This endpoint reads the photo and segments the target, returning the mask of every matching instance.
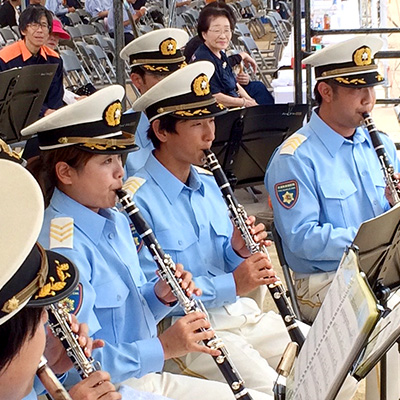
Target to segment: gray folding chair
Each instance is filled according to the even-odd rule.
[[[111,85],[116,79],[116,74],[114,68],[109,59],[107,55],[101,47],[97,45],[86,45],[91,51],[90,56],[94,62],[96,62],[98,68],[101,74],[101,78],[102,82],[106,81]]]
[[[77,88],[85,85],[89,83],[92,83],[89,77],[76,54],[73,50],[60,50],[60,56],[63,61],[63,70],[66,83],[68,88]]]
[[[72,25],[72,26],[76,26],[77,25],[82,24],[82,21],[79,15],[75,12],[70,12],[72,13],[67,13],[66,16]]]
[[[3,27],[5,28],[0,28],[0,33],[6,44],[7,45],[13,43],[18,40],[18,39],[16,35],[13,30],[9,27]]]

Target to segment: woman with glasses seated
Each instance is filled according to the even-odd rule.
[[[53,18],[51,12],[42,6],[27,7],[20,15],[19,24],[19,28],[22,39],[0,50],[0,71],[3,71],[18,67],[41,64],[56,64],[57,68],[43,105],[41,115],[46,115],[63,106],[63,97],[64,93],[63,84],[63,65],[60,56],[54,51],[45,45],[51,32]]]
[[[215,2],[209,4],[203,8],[199,16],[198,25],[198,34],[203,43],[195,52],[192,58],[193,61],[203,60],[207,60],[213,63],[215,67],[215,72],[211,79],[210,83],[212,92],[217,101],[227,107],[250,107],[259,104],[274,104],[274,99],[262,82],[257,81],[249,82],[245,88],[239,84],[235,76],[225,51],[229,46],[236,21],[234,15],[229,6],[222,2]]]

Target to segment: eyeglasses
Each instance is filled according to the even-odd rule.
[[[210,32],[219,36],[223,34],[226,36],[228,36],[232,34],[232,30],[227,28],[223,29],[209,29],[208,32]]]
[[[40,23],[32,22],[34,23],[30,23],[26,26],[30,26],[31,27],[33,31],[37,31],[40,27],[42,30],[43,31],[49,31],[49,25],[46,23]]]

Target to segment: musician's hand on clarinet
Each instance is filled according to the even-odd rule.
[[[236,286],[236,293],[240,296],[245,295],[251,291],[262,285],[274,283],[278,280],[276,277],[276,272],[272,269],[272,265],[268,258],[268,255],[263,253],[257,252],[242,262],[235,270],[233,274]]]
[[[192,274],[188,271],[184,270],[183,265],[178,263],[176,266],[175,276],[177,277],[180,282],[181,288],[185,290],[189,298],[193,294],[200,297],[202,293],[201,289],[197,288],[194,283],[192,279]],[[160,279],[156,284],[154,289],[157,296],[162,302],[167,304],[175,302],[176,298],[172,292],[170,287],[167,283]],[[158,271],[155,272],[159,275]]]
[[[49,367],[57,374],[62,374],[64,373],[73,367],[73,363],[67,355],[64,347],[59,339],[55,337],[51,331],[50,327],[47,327],[46,346],[44,354],[48,361]],[[87,324],[83,323],[79,323],[75,315],[69,314],[70,318],[70,326],[72,331],[78,335],[78,340],[87,357],[90,357],[92,349],[99,348],[104,346],[104,341],[98,339],[92,340],[89,336],[89,329]]]
[[[266,240],[267,236],[267,233],[265,229],[265,225],[261,223],[255,225],[256,219],[254,216],[249,216],[246,221],[246,223],[250,228],[250,232],[255,242],[261,245],[269,246],[271,245],[271,241]],[[234,230],[231,241],[231,244],[236,253],[245,258],[249,257],[251,254],[246,245],[238,228],[234,228]]]
[[[385,192],[385,196],[387,199],[390,205],[393,206],[394,204],[394,203],[391,192],[390,188],[387,186],[386,185]],[[394,173],[393,176],[393,178],[399,182],[397,185],[397,189],[399,189],[400,191],[400,173]]]
[[[166,360],[172,358],[180,357],[192,352],[201,352],[216,356],[220,355],[220,350],[213,350],[200,342],[206,339],[210,339],[214,336],[214,332],[208,328],[210,328],[210,324],[203,312],[193,312],[184,316],[178,320],[169,328],[159,335],[159,339],[162,345],[164,352],[164,356]]]
[[[121,394],[117,392],[115,387],[110,381],[110,376],[107,372],[103,371],[94,371],[91,375],[74,386],[70,389],[69,393],[73,400],[119,400],[122,398]]]

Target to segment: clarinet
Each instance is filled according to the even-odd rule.
[[[94,372],[101,369],[100,364],[91,357],[87,357],[84,352],[78,341],[78,335],[71,330],[69,320],[70,316],[62,303],[55,303],[57,304],[52,304],[46,307],[49,312],[49,325],[53,333],[62,343],[66,351],[67,355],[71,360],[75,368],[78,372],[81,378],[84,379]]]
[[[67,391],[64,387],[60,382],[52,370],[48,367],[46,357],[42,356],[36,373],[52,400],[72,400],[72,399]]]
[[[234,224],[239,230],[247,248],[251,254],[258,252],[266,254],[270,262],[268,251],[265,245],[261,245],[255,241],[246,222],[247,218],[247,214],[243,206],[239,204],[228,181],[226,176],[214,153],[210,150],[204,150],[206,157],[206,162],[212,173],[221,191],[230,213],[231,218]],[[279,279],[277,282],[268,285],[269,290],[282,318],[292,341],[298,344],[300,349],[305,341],[305,338],[298,325],[294,313],[286,295],[286,291],[282,283]]]
[[[389,160],[382,141],[379,136],[378,131],[369,113],[366,112],[362,114],[365,121],[366,127],[368,130],[373,145],[379,160],[384,177],[385,182],[389,189],[391,194],[394,205],[400,202],[400,191],[397,186],[399,182],[394,175],[395,172],[394,167]]]
[[[178,280],[175,275],[176,266],[169,254],[165,253],[158,242],[152,230],[141,214],[139,209],[132,200],[129,193],[122,189],[116,191],[123,208],[129,216],[131,221],[142,238],[150,252],[158,267],[161,279],[169,285],[179,304],[182,307],[185,314],[199,311],[207,315],[205,308],[201,301],[187,294],[181,287]],[[213,358],[233,393],[236,399],[253,400],[245,387],[244,382],[232,362],[225,346],[221,339],[215,335],[210,339],[204,340],[204,344],[212,349],[218,349],[222,354]]]

